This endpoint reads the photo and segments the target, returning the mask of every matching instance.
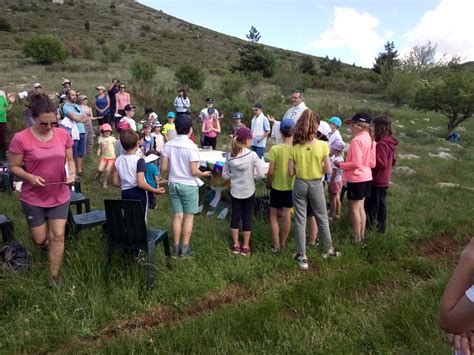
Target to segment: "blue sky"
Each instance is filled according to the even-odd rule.
[[[464,60],[474,60],[474,31],[471,25],[471,18],[474,11],[474,0],[363,0],[317,1],[303,0],[297,1],[285,0],[242,0],[238,1],[224,0],[217,1],[205,0],[138,0],[139,2],[189,22],[240,38],[244,38],[251,26],[255,26],[261,34],[261,43],[319,56],[336,57],[349,64],[355,63],[360,66],[371,67],[375,56],[380,52],[387,41],[393,41],[400,53],[407,53],[413,46],[426,44],[428,40],[438,45],[438,54],[459,55]]]

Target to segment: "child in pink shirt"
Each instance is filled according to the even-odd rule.
[[[370,196],[371,187],[372,173],[371,169],[375,167],[376,159],[375,154],[376,150],[376,146],[370,130],[371,117],[366,113],[356,113],[351,120],[351,130],[354,137],[352,141],[346,158],[346,162],[335,162],[335,166],[343,170],[342,177],[343,181],[347,182],[347,190],[351,219],[353,239],[355,243],[359,243],[364,239],[366,222],[366,216],[364,208],[364,198]]]

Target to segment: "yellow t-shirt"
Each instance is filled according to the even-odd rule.
[[[174,123],[169,123],[169,122],[167,123],[163,126],[162,133],[166,135],[168,132],[168,131],[172,130],[176,130],[175,125]]]
[[[274,162],[274,177],[272,181],[272,188],[281,191],[285,191],[292,190],[295,178],[295,177],[289,176],[288,171],[288,162],[292,148],[291,145],[282,144],[278,144],[271,147],[270,151],[269,151],[267,156],[268,160]]]
[[[110,159],[115,158],[115,148],[116,138],[112,136],[105,137],[101,136],[98,140],[98,145],[100,146],[101,154],[101,158],[105,158]]]
[[[298,144],[292,147],[290,158],[294,161],[295,165],[296,177],[306,180],[313,180],[322,178],[324,174],[323,167],[323,161],[324,157],[329,155],[329,148],[327,142],[318,140],[317,142],[306,144]]]

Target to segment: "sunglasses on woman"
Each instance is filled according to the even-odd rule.
[[[39,122],[40,125],[44,127],[49,127],[47,126],[51,125],[51,127],[56,127],[60,124],[59,123],[58,121],[55,121],[51,122]]]

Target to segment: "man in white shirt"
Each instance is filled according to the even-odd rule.
[[[282,119],[288,118],[293,120],[297,122],[301,115],[307,108],[304,102],[304,95],[300,90],[296,90],[292,93],[291,98],[292,107],[288,109]],[[281,143],[281,136],[279,130],[280,126],[280,122],[270,115],[268,115],[268,120],[273,123],[271,135],[274,139],[276,143]]]
[[[260,159],[264,158],[267,137],[271,134],[269,119],[263,114],[263,107],[260,103],[256,103],[252,109],[255,114],[251,121],[252,141],[251,146],[251,150],[256,152],[256,153]]]

